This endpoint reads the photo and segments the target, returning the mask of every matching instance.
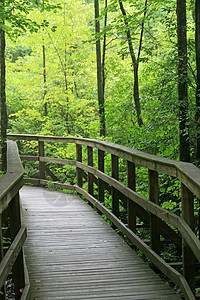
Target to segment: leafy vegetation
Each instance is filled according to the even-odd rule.
[[[8,131],[18,133],[36,133],[41,134],[82,136],[94,138],[99,138],[98,99],[97,95],[94,30],[94,13],[93,3],[72,0],[67,3],[62,2],[62,9],[56,12],[48,11],[39,12],[35,11],[30,12],[30,17],[34,22],[43,24],[35,33],[27,32],[22,34],[14,40],[7,38],[6,57],[7,83],[6,89],[8,114],[9,118]],[[102,40],[105,32],[107,36],[105,71],[106,75],[105,100],[106,139],[151,153],[179,160],[179,130],[177,80],[176,15],[175,2],[168,4],[158,1],[149,1],[145,19],[143,15],[144,7],[140,0],[134,3],[124,2],[132,35],[132,44],[137,52],[141,27],[141,22],[144,22],[144,34],[139,67],[139,80],[142,126],[138,125],[133,93],[134,75],[132,71],[132,62],[126,41],[126,28],[117,2],[112,0],[107,9],[108,19],[107,27],[102,30]],[[195,43],[194,29],[195,23],[192,15],[194,7],[190,5],[187,12],[188,20],[188,59],[189,71],[188,78],[189,118],[188,122],[190,135],[191,157],[192,161],[196,161],[195,102]],[[43,46],[45,46],[46,74],[46,84],[43,79],[44,68],[43,63]],[[102,23],[105,11],[100,1],[101,11]]]

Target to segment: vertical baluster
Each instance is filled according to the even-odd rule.
[[[23,251],[21,250],[17,258],[13,267],[13,274],[15,293],[15,299],[20,299],[21,296],[20,289],[23,289],[25,286],[24,266],[23,253]],[[19,191],[12,200],[9,205],[10,209],[10,231],[11,239],[13,240],[17,234],[21,227],[20,209],[19,196]]]
[[[185,241],[184,238],[182,243],[183,259],[183,274],[187,281],[193,293],[195,293],[195,257],[189,246]],[[181,184],[181,189],[182,209],[182,216],[183,218],[190,227],[193,231],[194,229],[194,206],[193,195],[191,191],[183,184]]]
[[[89,146],[87,146],[87,151],[88,165],[92,167],[93,167],[93,148]],[[93,175],[89,173],[88,174],[88,190],[89,194],[93,195],[92,196],[94,195],[93,182]]]
[[[151,244],[151,248],[158,254],[160,254],[160,232],[159,219],[155,216],[152,214],[150,214],[150,224]],[[159,189],[158,176],[158,172],[152,170],[148,170],[149,174],[149,200],[157,204],[159,204]]]
[[[129,199],[128,200],[127,206],[128,218],[128,225],[130,229],[134,232],[136,232],[136,206],[137,206],[134,202]],[[135,165],[133,162],[127,161],[127,186],[134,191],[136,191],[136,178],[135,169]]]
[[[76,160],[80,162],[82,162],[82,145],[76,144]],[[80,187],[82,187],[83,183],[82,176],[82,171],[81,169],[77,167],[76,169],[77,177],[77,185]]]
[[[3,258],[3,239],[2,224],[2,216],[0,213],[0,263]],[[4,285],[1,290],[1,292],[4,294],[0,295],[0,299],[2,300],[6,299],[6,289],[5,285]]]
[[[104,202],[104,182],[100,179],[98,179],[98,199],[100,202]],[[104,156],[105,152],[99,149],[98,150],[98,169],[103,172],[104,172]]]
[[[45,179],[45,163],[40,161],[40,157],[44,157],[44,141],[40,141],[39,139],[38,143],[39,153],[39,178],[41,179]]]
[[[112,211],[118,218],[119,216],[119,194],[118,190],[116,190],[113,186],[111,190],[112,196]],[[119,167],[118,156],[116,156],[112,154],[111,157],[111,174],[114,179],[119,180]]]

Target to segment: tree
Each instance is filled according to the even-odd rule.
[[[189,135],[189,131],[188,126],[189,122],[188,113],[188,87],[187,80],[188,82],[187,67],[187,40],[186,17],[186,0],[177,0],[177,32],[178,54],[178,89],[179,111],[179,136],[180,144],[179,148],[180,154],[180,160],[188,162],[190,161],[190,154]]]
[[[195,5],[195,40],[196,60],[197,80],[196,85],[196,117],[197,135],[197,145],[196,158],[199,163],[200,161],[200,0],[196,0]]]
[[[47,116],[48,115],[48,111],[46,98],[47,90],[46,84],[47,80],[46,73],[46,55],[45,46],[43,43],[42,47],[43,57],[43,75],[44,91],[43,99],[44,101],[44,116]]]
[[[106,134],[105,117],[104,98],[104,88],[102,74],[101,52],[100,34],[100,30],[99,11],[99,2],[98,0],[94,0],[95,14],[95,24],[96,44],[96,52],[97,72],[97,77],[98,97],[99,108],[100,128],[100,136],[105,136]]]
[[[129,49],[130,54],[132,61],[133,68],[134,74],[134,99],[137,116],[138,125],[141,126],[143,125],[143,122],[141,114],[141,110],[139,92],[138,72],[139,63],[142,45],[144,26],[144,22],[147,10],[147,0],[145,0],[144,14],[141,26],[141,30],[139,46],[138,53],[137,57],[136,57],[132,41],[131,33],[129,24],[125,8],[124,8],[122,0],[119,0],[119,3],[122,14],[123,15],[124,23],[126,27],[126,32]]]
[[[1,78],[0,83],[1,83],[0,87],[1,107],[1,137],[2,161],[2,170],[5,171],[6,171],[7,163],[6,157],[7,151],[7,145],[6,141],[7,133],[7,111],[6,102],[5,83],[5,75],[6,77],[5,70],[5,32],[1,27],[0,29],[0,70]],[[4,21],[1,22],[4,24]]]
[[[105,68],[106,52],[106,35],[107,19],[107,14],[108,2],[109,1],[105,0],[105,9],[104,26],[104,31],[105,29],[103,42],[102,59],[102,76],[103,92],[103,99],[105,99],[105,79],[106,81]]]

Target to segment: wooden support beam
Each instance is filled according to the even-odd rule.
[[[3,254],[3,239],[2,224],[2,216],[0,213],[0,263],[2,260],[4,255]],[[6,298],[6,287],[4,284],[3,287],[1,289],[2,294],[0,295],[0,299],[3,300],[7,299]]]
[[[128,218],[128,225],[131,230],[135,233],[136,233],[136,210],[137,204],[136,204],[132,201],[129,198],[128,200],[127,206]],[[134,191],[136,191],[136,179],[135,168],[135,164],[129,161],[127,161],[127,186]]]
[[[104,202],[104,181],[99,178],[98,179],[98,199],[100,202]],[[98,150],[98,169],[102,172],[104,172],[104,158],[105,152],[99,149]]]
[[[76,160],[80,162],[82,162],[82,145],[76,144]],[[77,167],[76,169],[77,177],[77,185],[80,187],[82,187],[83,183],[82,177],[81,173],[82,173],[81,169]]]
[[[182,242],[183,260],[183,274],[187,281],[193,293],[195,294],[195,257],[190,247],[185,241],[184,238]],[[181,189],[182,209],[182,216],[183,218],[193,231],[194,231],[194,206],[193,195],[191,191],[182,183],[181,185]]]
[[[23,226],[19,231],[16,236],[9,248],[4,256],[2,261],[0,263],[0,287],[2,287],[2,286],[6,280],[6,279],[10,272],[11,268],[15,263],[18,258],[21,251],[22,251],[22,247],[25,241],[27,236],[27,232],[26,227]],[[15,299],[19,299],[19,298],[15,293]],[[18,290],[17,295],[18,295],[19,292],[21,295],[21,292],[19,291]],[[20,271],[18,274],[19,274],[20,277]]]
[[[160,221],[155,215],[151,214],[150,215],[150,226],[151,244],[151,248],[158,254],[160,254]],[[155,203],[155,204],[159,204],[159,191],[158,176],[158,172],[148,169],[149,177],[149,200]]]
[[[15,298],[16,300],[20,299],[21,295],[20,290],[24,288],[25,286],[24,262],[22,248],[15,262],[13,268],[14,290],[15,288]],[[10,203],[9,205],[10,209],[10,232],[12,241],[14,240],[21,228],[20,206],[19,197],[19,191],[14,197]]]
[[[89,146],[87,146],[87,155],[88,165],[93,167],[93,148]],[[88,189],[89,195],[90,193],[93,197],[94,193],[93,180],[93,175],[89,173],[88,174]]]
[[[40,157],[44,157],[44,141],[40,141],[39,139],[38,143],[39,157],[39,178],[41,179],[45,179],[45,163],[41,161],[40,162]]]
[[[112,211],[118,218],[119,216],[119,191],[113,187],[111,188],[112,202]],[[117,180],[119,180],[119,167],[118,156],[112,154],[111,157],[111,176]]]
[[[48,166],[44,165],[45,171],[47,174],[48,175],[52,178],[53,181],[58,181],[60,180],[56,177],[58,176],[55,176],[53,172],[52,172]]]

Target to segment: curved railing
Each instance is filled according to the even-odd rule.
[[[6,299],[6,291],[5,282],[11,270],[14,283],[15,299],[30,299],[30,287],[25,263],[23,255],[23,251],[22,247],[27,236],[26,227],[21,224],[19,196],[19,191],[23,184],[23,168],[19,157],[16,143],[8,140],[7,149],[7,172],[0,180],[0,281],[1,299]],[[2,241],[9,237],[11,239],[11,243],[6,251],[4,242]],[[3,225],[9,218],[9,224]]]
[[[179,162],[156,156],[144,153],[140,151],[111,143],[103,141],[74,137],[59,137],[11,134],[7,137],[10,139],[30,141],[38,141],[38,147],[39,151],[37,155],[31,156],[22,155],[21,160],[31,160],[39,162],[39,179],[26,179],[27,181],[44,185],[49,185],[45,177],[45,171],[54,181],[54,185],[59,188],[73,190],[81,194],[104,214],[114,225],[120,229],[122,233],[128,237],[130,241],[148,257],[154,265],[176,284],[180,287],[185,298],[189,300],[195,299],[194,295],[195,291],[195,261],[200,262],[200,243],[193,231],[194,223],[194,195],[200,200],[200,170],[190,163]],[[181,186],[182,218],[159,206],[159,187],[158,172],[163,174],[172,176],[180,180]],[[182,249],[182,258],[183,276],[159,256],[161,243],[160,239],[160,235],[166,237]],[[76,160],[62,159],[54,157],[45,157],[45,146],[49,143],[74,143],[76,146]],[[65,184],[56,182],[56,177],[45,163],[54,163],[62,165],[70,165],[76,167],[77,181],[76,185]],[[148,200],[136,192],[136,165],[148,168],[149,195]],[[138,237],[136,227],[136,219],[137,215],[142,220],[150,223],[151,248],[143,241]],[[127,161],[127,186],[119,182],[119,157]],[[105,153],[111,153],[111,176],[104,173],[104,161]],[[104,191],[107,190],[112,194],[112,212],[104,206]],[[120,204],[127,210],[127,224],[125,224],[119,219],[120,211]],[[93,149],[98,149],[98,168],[94,168],[93,163]],[[87,164],[82,162],[82,146],[87,146]],[[98,187],[98,196],[94,195],[94,182]],[[87,186],[88,190],[83,189],[83,177],[87,182]],[[178,230],[172,230],[173,227]]]

